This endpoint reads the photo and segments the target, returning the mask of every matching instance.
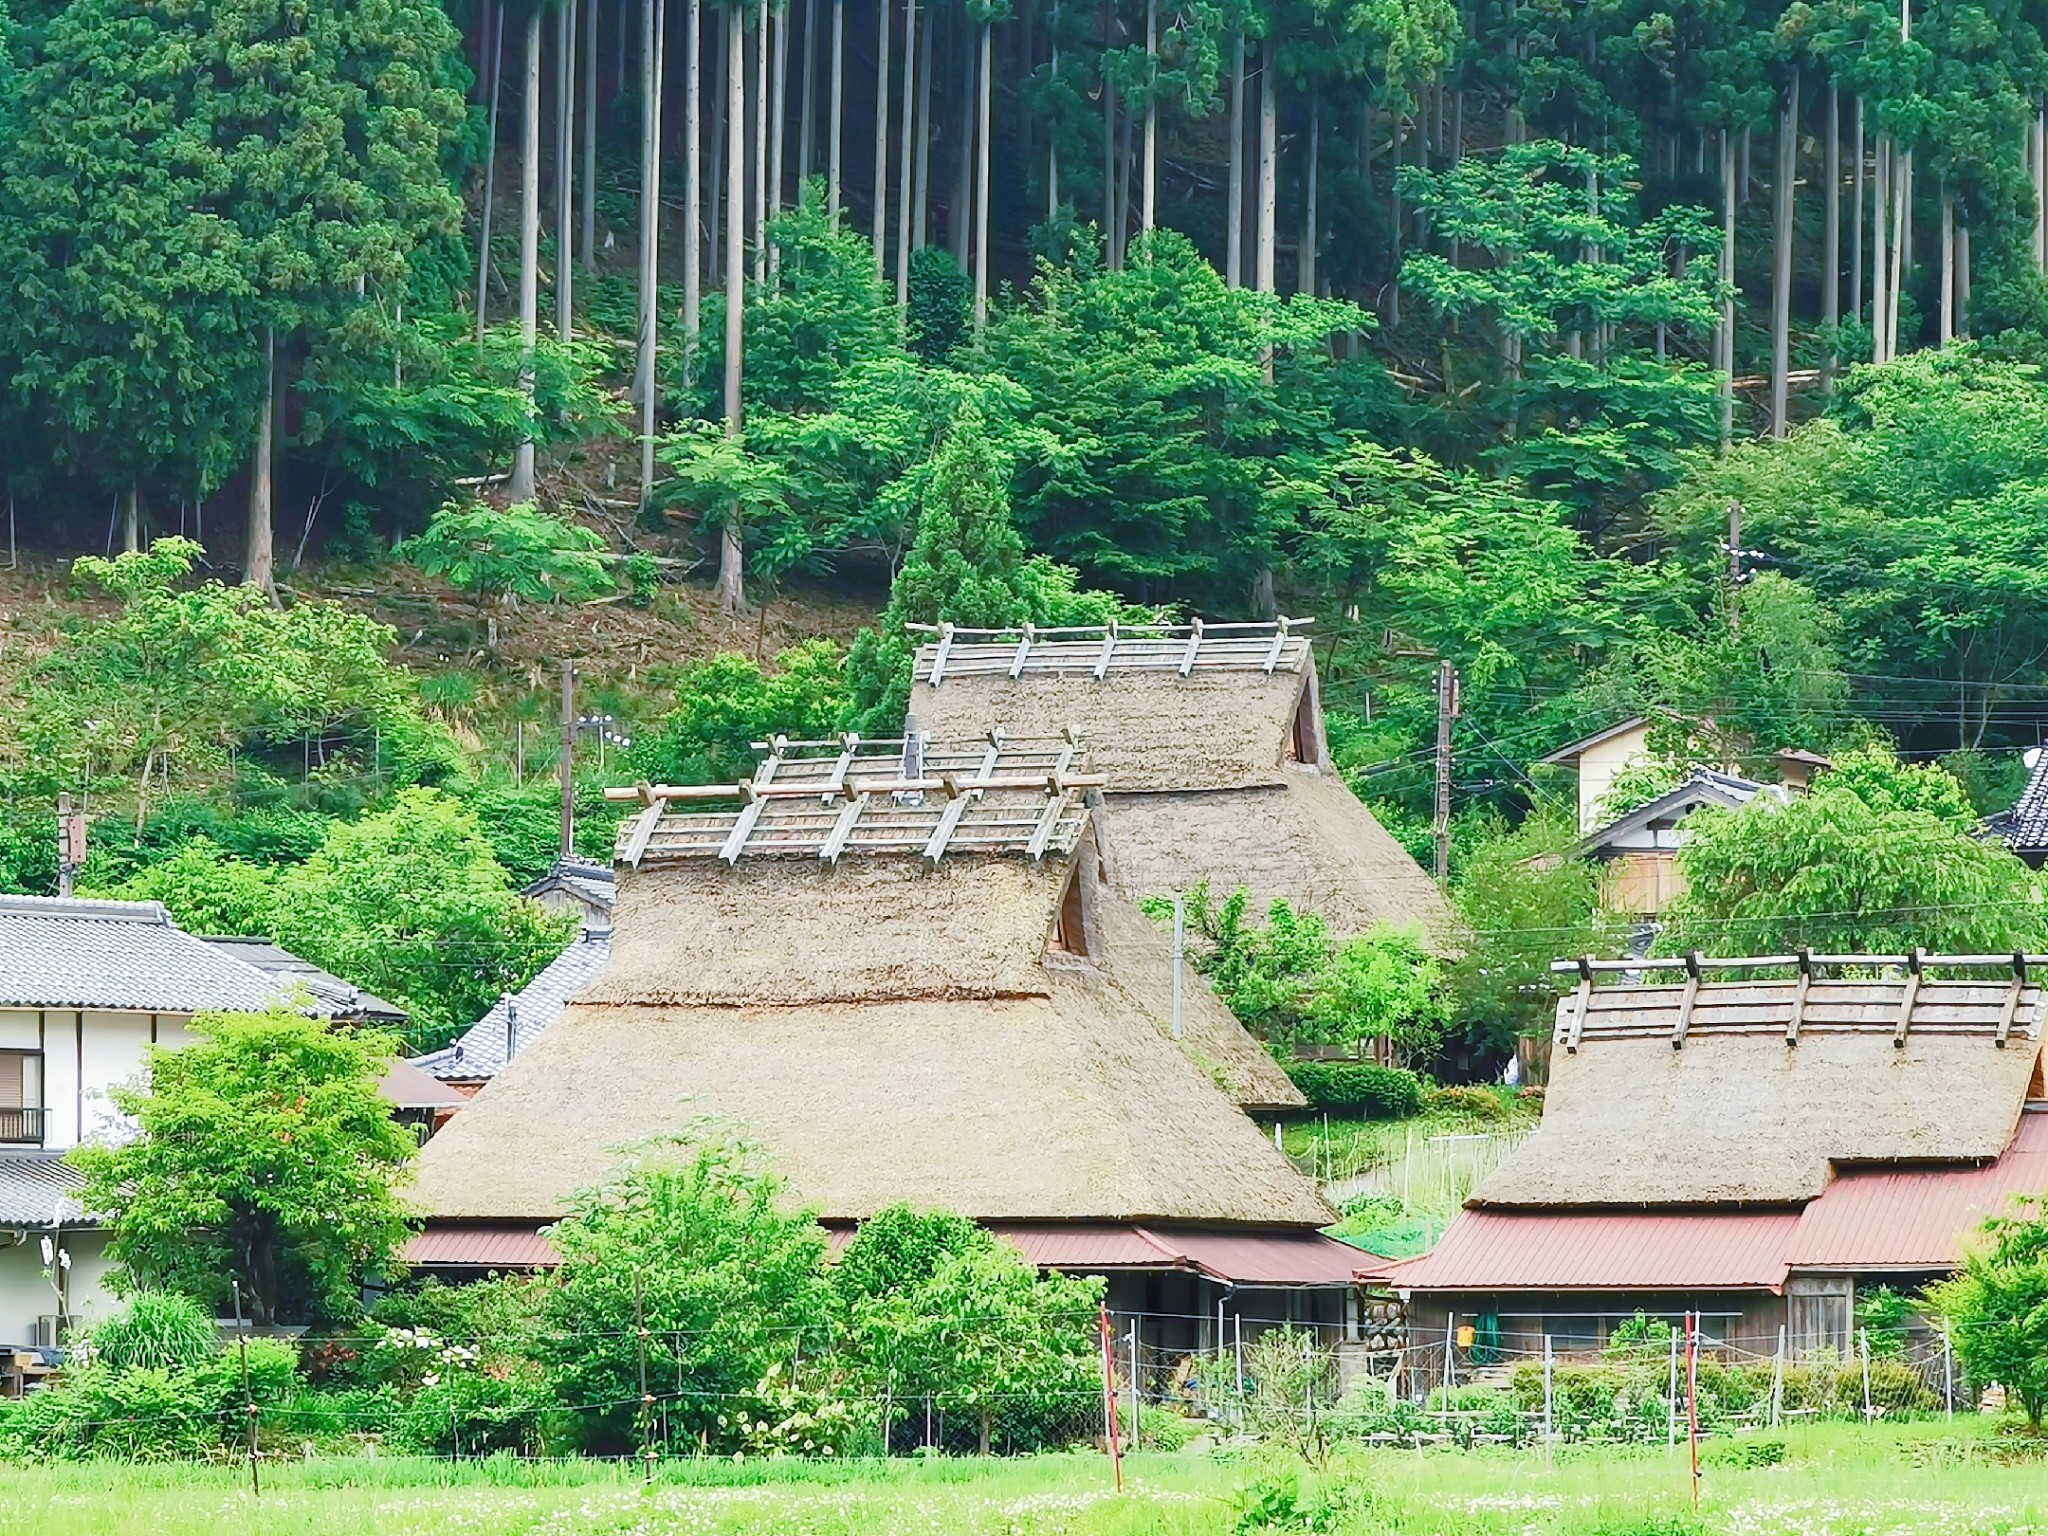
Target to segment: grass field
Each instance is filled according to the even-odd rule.
[[[1683,1453],[1563,1449],[1548,1467],[1540,1454],[1379,1452],[1338,1455],[1322,1473],[1271,1450],[1239,1458],[1142,1456],[1127,1465],[1125,1492],[1114,1492],[1106,1460],[1086,1453],[1017,1461],[812,1465],[786,1463],[682,1465],[665,1468],[650,1487],[625,1470],[588,1464],[430,1463],[391,1459],[326,1461],[268,1469],[260,1500],[235,1468],[84,1466],[0,1471],[0,1531],[100,1536],[670,1536],[1216,1536],[1262,1527],[1241,1523],[1249,1498],[1299,1485],[1290,1517],[1286,1495],[1267,1499],[1275,1530],[1325,1530],[1369,1536],[1880,1536],[2037,1536],[2048,1528],[2048,1463],[1974,1426],[1803,1429],[1786,1435],[1783,1464],[1759,1467],[1707,1464],[1695,1523]]]

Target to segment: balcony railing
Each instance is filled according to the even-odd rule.
[[[0,1145],[42,1145],[45,1139],[46,1109],[40,1107],[0,1106]]]

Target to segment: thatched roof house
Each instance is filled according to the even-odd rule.
[[[1105,806],[1115,848],[1115,885],[1132,899],[1171,894],[1207,881],[1220,897],[1244,885],[1260,910],[1277,898],[1319,914],[1339,936],[1361,933],[1381,924],[1421,929],[1436,942],[1451,942],[1456,920],[1438,888],[1338,777],[1330,761],[1312,649],[1297,620],[1276,623],[999,631],[938,630],[917,652],[910,712],[921,728],[942,737],[972,735],[997,727],[1023,734],[1075,733],[1087,743],[1091,762],[1109,777]]]
[[[1727,1336],[1768,1348],[1784,1326],[1794,1349],[1845,1342],[1858,1277],[1925,1279],[1954,1265],[1987,1200],[2040,1171],[2043,996],[2024,963],[1914,956],[1585,964],[1575,990],[1560,1002],[1542,1125],[1476,1193],[1435,1251],[1392,1272],[1425,1316],[1494,1314],[1524,1319],[1519,1331],[1578,1337],[1638,1310],[1714,1312]],[[1601,970],[1675,968],[1676,980],[1596,985]]]
[[[1071,741],[1029,742],[997,737],[950,745],[776,742],[749,785],[716,789],[738,809],[682,810],[701,790],[647,786],[645,809],[622,827],[611,956],[553,1024],[528,1043],[421,1154],[416,1200],[441,1231],[427,1249],[451,1264],[450,1223],[488,1234],[534,1229],[563,1213],[573,1193],[613,1176],[637,1144],[714,1127],[752,1143],[828,1225],[846,1226],[898,1201],[959,1210],[993,1225],[1111,1236],[1154,1227],[1198,1252],[1202,1236],[1263,1235],[1293,1255],[1294,1285],[1346,1286],[1359,1256],[1317,1233],[1332,1212],[1220,1086],[1272,1066],[1254,1044],[1191,1022],[1175,1040],[1160,996],[1171,975],[1141,976],[1128,928],[1143,922],[1109,894],[1087,795],[1100,783]]]

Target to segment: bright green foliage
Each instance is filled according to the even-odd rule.
[[[780,653],[771,672],[744,656],[728,653],[685,667],[677,678],[674,691],[677,706],[656,729],[636,736],[629,760],[634,774],[651,782],[706,783],[750,778],[757,759],[751,745],[782,733],[795,740],[828,738],[844,722],[850,703],[842,658],[830,641],[813,640]]]
[[[1428,952],[1417,936],[1386,928],[1340,941],[1332,939],[1321,917],[1275,900],[1263,928],[1247,921],[1248,894],[1242,887],[1218,905],[1204,883],[1186,895],[1186,921],[1203,942],[1197,963],[1238,1018],[1275,1047],[1353,1045],[1370,1038],[1391,1038],[1407,1055],[1424,1056],[1440,1042],[1450,1018],[1443,963]],[[1155,897],[1144,904],[1155,918],[1171,908]]]
[[[0,1453],[14,1461],[156,1462],[218,1460],[244,1439],[247,1404],[274,1411],[288,1401],[296,1386],[293,1345],[282,1339],[256,1338],[248,1343],[248,1384],[244,1385],[239,1357],[216,1347],[208,1358],[179,1367],[141,1365],[119,1368],[95,1362],[65,1370],[61,1379],[15,1406],[19,1410],[0,1419]]]
[[[1650,218],[1638,217],[1632,185],[1637,169],[1631,159],[1549,141],[1505,146],[1496,156],[1467,156],[1445,172],[1404,165],[1398,175],[1402,194],[1428,216],[1437,234],[1485,252],[1487,262],[1455,266],[1435,252],[1419,251],[1405,261],[1402,281],[1447,315],[1483,323],[1498,336],[1530,341],[1554,339],[1564,330],[1655,325],[1707,327],[1715,322],[1718,297],[1711,218],[1703,208],[1671,207]],[[1672,255],[1688,252],[1682,276],[1672,275]]]
[[[92,1361],[116,1372],[145,1367],[167,1370],[191,1369],[218,1354],[222,1343],[212,1315],[190,1296],[176,1291],[143,1290],[134,1295],[121,1312],[91,1327],[87,1346]]]
[[[293,952],[409,1009],[408,1043],[421,1050],[437,1047],[480,1015],[503,993],[521,988],[573,936],[574,917],[554,915],[516,893],[471,811],[440,790],[413,789],[400,792],[389,808],[333,827],[319,850],[280,879],[271,935]]]
[[[1723,954],[1784,954],[1804,945],[1824,953],[1903,953],[1917,945],[1938,953],[2003,953],[2032,948],[2048,938],[2048,916],[2035,874],[2001,846],[1976,837],[1976,821],[1960,784],[1937,766],[1906,766],[1882,748],[1847,754],[1807,792],[1784,805],[1765,795],[1736,811],[1702,810],[1691,815],[1677,860],[1688,890],[1669,910],[1658,944],[1668,954],[1695,948]]]
[[[972,281],[948,251],[935,246],[924,246],[912,253],[909,277],[909,298],[905,320],[906,338],[910,349],[926,363],[941,363],[968,338],[971,323]]]
[[[123,1144],[82,1146],[70,1154],[86,1175],[83,1204],[110,1216],[108,1252],[118,1265],[117,1284],[180,1290],[221,1311],[229,1307],[231,1282],[239,1282],[248,1314],[258,1323],[352,1317],[364,1275],[387,1270],[408,1229],[396,1186],[418,1148],[413,1135],[396,1122],[379,1086],[394,1044],[386,1036],[339,1029],[295,1013],[268,1015],[203,1015],[194,1021],[189,1046],[149,1048],[147,1082],[111,1088],[113,1106],[136,1121],[140,1134]]]
[[[73,0],[28,32],[16,111],[34,130],[13,129],[0,179],[0,260],[15,290],[0,325],[0,354],[15,360],[15,385],[71,464],[112,488],[142,482],[169,495],[211,491],[248,452],[260,388],[265,327],[284,338],[322,331],[373,294],[404,293],[414,251],[456,230],[461,208],[441,165],[464,121],[452,62],[459,34],[440,7],[319,0],[287,9],[263,0],[224,6]]]
[[[1889,368],[1857,371],[1845,382],[1836,412],[1782,442],[1760,441],[1700,470],[1661,506],[1661,523],[1703,558],[1725,534],[1728,501],[1743,501],[1745,543],[1771,551],[1812,592],[1839,627],[1841,648],[1861,678],[1859,692],[1900,712],[1924,713],[1930,725],[1953,721],[1956,745],[1978,746],[1998,705],[2038,682],[2048,651],[2048,404],[2048,384],[2036,369],[1988,360],[1970,347],[1916,354]]]
[[[1175,593],[1214,595],[1227,607],[1241,607],[1257,573],[1277,564],[1286,524],[1265,493],[1264,461],[1317,442],[1332,429],[1339,371],[1330,358],[1331,337],[1369,330],[1370,318],[1351,305],[1302,297],[1281,300],[1229,288],[1184,237],[1162,230],[1149,243],[1146,258],[1116,272],[1098,268],[1086,253],[1071,267],[1044,266],[1024,301],[992,322],[985,346],[989,365],[1023,388],[1035,441],[1019,457],[1015,494],[1019,524],[1045,554],[1149,600]],[[1265,378],[1264,359],[1271,352],[1274,378]]]
[[[1310,1110],[1366,1119],[1404,1119],[1422,1114],[1425,1105],[1420,1079],[1412,1072],[1365,1062],[1303,1060],[1287,1063],[1287,1074],[1307,1100]]]
[[[302,737],[318,733],[329,765],[388,771],[399,782],[442,771],[453,755],[446,736],[419,715],[407,676],[384,659],[392,631],[329,602],[301,602],[281,611],[253,588],[211,582],[180,589],[201,549],[185,539],[163,539],[146,552],[76,561],[74,575],[115,595],[119,613],[72,629],[31,675],[21,709],[0,720],[0,743],[25,785],[42,793],[92,780],[131,792],[138,830],[166,778],[210,776],[223,766],[228,752],[286,744],[295,762]]]
[[[1549,1033],[1557,984],[1548,967],[1556,956],[1610,953],[1623,937],[1617,925],[1601,911],[1599,873],[1576,848],[1577,831],[1567,815],[1534,816],[1512,832],[1497,824],[1463,855],[1452,896],[1467,926],[1468,941],[1450,973],[1460,1033],[1497,1058],[1514,1050],[1517,1036]]]
[[[1123,610],[1111,594],[1077,591],[1074,573],[1042,556],[1028,556],[1011,517],[1009,488],[1013,465],[1008,447],[996,439],[978,407],[965,405],[955,414],[931,465],[918,515],[916,541],[897,576],[879,625],[857,637],[848,658],[848,677],[859,710],[858,725],[869,735],[899,734],[909,691],[915,637],[905,630],[906,624],[950,622],[975,627],[1108,622]]]
[[[905,1412],[925,1398],[949,1415],[976,1424],[978,1448],[1034,1449],[1055,1443],[1091,1412],[1100,1395],[1100,1357],[1093,1338],[1104,1284],[1098,1279],[1039,1274],[1008,1244],[964,1217],[895,1205],[864,1221],[831,1278],[843,1317],[842,1348],[856,1391],[893,1400]]]
[[[487,505],[451,503],[435,514],[425,531],[395,547],[393,554],[431,575],[440,576],[480,605],[517,598],[532,602],[568,601],[611,590],[614,584],[604,562],[596,552],[604,550],[604,539],[592,530],[524,504],[501,511]]]
[[[269,934],[277,911],[277,872],[273,867],[230,857],[209,838],[201,834],[183,843],[168,857],[146,867],[122,883],[97,894],[120,900],[162,902],[187,932],[220,936]]]
[[[1653,733],[1652,741],[1683,761],[1767,773],[1774,753],[1787,748],[1822,752],[1853,727],[1847,713],[1848,691],[1835,643],[1836,623],[1812,590],[1774,573],[1763,573],[1729,601],[1724,597],[1707,620],[1691,628],[1653,631],[1611,668],[1635,711],[1674,722],[1672,729]]]
[[[1946,1320],[1954,1349],[1972,1383],[1998,1383],[2020,1405],[2032,1427],[2039,1430],[2048,1414],[2048,1207],[2037,1197],[2010,1214],[1993,1217],[1983,1227],[1989,1242],[1972,1250],[1958,1276],[1929,1288],[1930,1299]]]
[[[787,1208],[784,1187],[731,1146],[654,1148],[616,1182],[576,1197],[572,1215],[552,1228],[551,1241],[565,1259],[548,1302],[548,1379],[560,1402],[595,1405],[575,1417],[587,1450],[617,1452],[666,1427],[674,1447],[696,1449],[701,1435],[715,1451],[730,1451],[744,1440],[738,1418],[766,1411],[760,1400],[775,1374],[803,1354],[818,1354],[826,1311],[825,1236],[809,1212]],[[677,1390],[653,1425],[635,1409],[640,1394],[636,1330],[645,1325],[648,1378],[664,1393]]]

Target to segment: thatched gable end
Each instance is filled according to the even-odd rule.
[[[929,867],[906,859],[860,860],[829,867],[815,860],[743,860],[729,868],[714,860],[678,861],[638,870],[620,883],[610,963],[579,996],[585,1002],[681,1006],[981,998],[1045,993],[1048,983],[1040,962],[1071,861],[968,857]]]

